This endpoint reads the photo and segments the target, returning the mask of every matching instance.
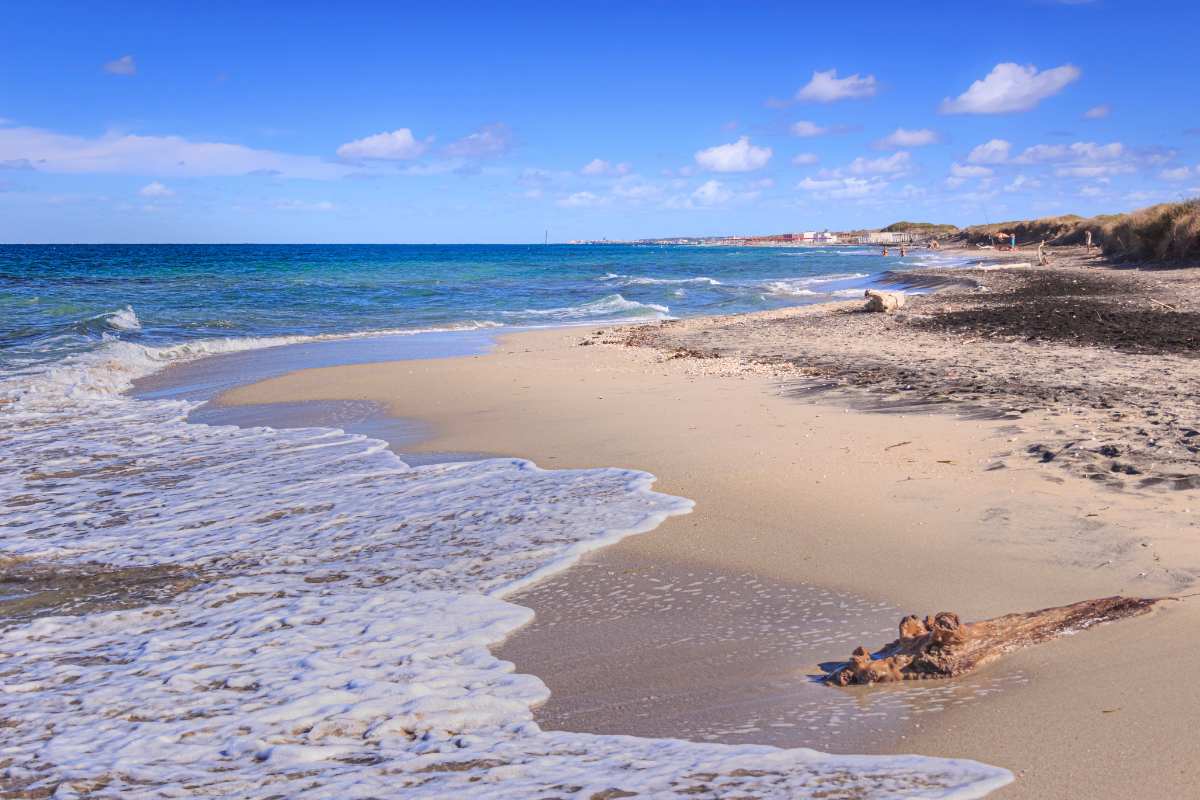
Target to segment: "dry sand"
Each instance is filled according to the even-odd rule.
[[[645,347],[626,347],[627,331],[575,329],[506,335],[492,354],[470,358],[373,364],[302,371],[231,391],[221,401],[230,404],[364,399],[431,425],[435,434],[419,449],[519,455],[546,467],[632,467],[658,475],[657,489],[695,499],[696,511],[591,556],[586,562],[527,591],[518,601],[537,610],[537,620],[506,643],[500,654],[547,682],[554,696],[540,714],[543,725],[583,730],[812,746],[835,752],[904,752],[973,758],[1011,768],[1019,779],[997,796],[1017,798],[1158,798],[1194,796],[1200,783],[1200,739],[1193,720],[1200,707],[1200,598],[1169,602],[1151,614],[1016,653],[964,680],[845,690],[816,686],[807,680],[821,658],[844,658],[856,643],[878,646],[891,638],[901,613],[953,610],[972,620],[1117,593],[1144,596],[1188,593],[1200,572],[1200,500],[1193,492],[1086,479],[1089,459],[1068,470],[1029,455],[1029,448],[1096,420],[1048,402],[999,416],[1011,393],[979,396],[936,413],[861,413],[847,408],[872,386],[837,379],[832,382],[856,393],[808,395],[797,388],[814,377],[803,368],[853,341],[888,347],[886,360],[926,360],[930,370],[943,369],[964,336],[943,331],[914,334],[881,315],[851,318],[854,330],[777,324],[814,315],[838,321],[829,307],[685,323],[639,334]],[[997,362],[1035,370],[1042,350],[1062,359],[1085,357],[1119,371],[1122,357],[1104,345],[1008,342]],[[698,358],[667,336],[720,337],[721,358]],[[796,360],[762,358],[758,345],[801,354]],[[897,387],[889,383],[875,399],[890,400]]]

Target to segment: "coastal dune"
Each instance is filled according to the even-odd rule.
[[[833,305],[686,322],[688,345],[653,340],[680,325],[649,326],[639,343],[625,329],[570,329],[507,334],[488,356],[309,369],[234,390],[220,398],[227,405],[360,399],[429,424],[434,434],[408,451],[436,453],[463,451],[530,458],[544,468],[629,467],[656,474],[655,490],[693,499],[695,511],[586,557],[582,563],[513,597],[538,615],[499,650],[499,655],[541,678],[552,692],[538,719],[551,728],[814,747],[831,752],[902,753],[972,758],[1012,769],[1019,779],[997,797],[1184,797],[1200,780],[1190,720],[1177,709],[1200,704],[1195,682],[1162,679],[1161,672],[1188,675],[1199,662],[1197,600],[1164,601],[1152,613],[1014,653],[985,668],[968,696],[952,697],[931,682],[890,690],[812,687],[821,658],[845,658],[847,639],[876,641],[905,614],[955,610],[967,621],[1118,594],[1143,597],[1185,595],[1200,571],[1200,549],[1190,492],[1090,480],[1061,461],[1043,460],[1031,448],[1080,424],[1052,401],[1011,413],[975,403],[897,405],[862,384],[816,390],[803,365],[737,351],[731,330],[772,320],[815,362],[823,329],[812,319],[833,319],[853,306]],[[891,709],[877,725],[783,723],[730,725],[739,716],[760,718],[764,695],[747,684],[777,692],[770,703],[817,708],[812,690],[856,698],[860,709],[884,698]],[[871,315],[878,341],[921,362],[921,340],[896,329],[894,315]],[[836,610],[814,626],[829,630],[792,654],[785,628],[804,625],[813,607]],[[1044,343],[996,342],[1014,362],[1038,355]],[[649,641],[637,633],[658,617],[671,620],[671,634]],[[1084,343],[1073,352],[1098,360],[1118,358],[1112,348]],[[745,602],[731,609],[720,585],[745,586]],[[886,413],[860,413],[866,394]],[[918,298],[904,313],[933,314]],[[705,332],[721,346],[704,351]]]

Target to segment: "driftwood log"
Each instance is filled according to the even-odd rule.
[[[1100,623],[1147,613],[1158,600],[1115,596],[1025,613],[1011,614],[973,623],[962,623],[954,612],[942,612],[922,620],[914,615],[907,616],[899,623],[899,638],[872,654],[864,647],[856,648],[849,661],[830,669],[824,678],[827,683],[840,686],[920,679],[955,677],[964,674],[1009,652],[1091,627]]]

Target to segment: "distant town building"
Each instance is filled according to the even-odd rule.
[[[906,231],[868,231],[863,234],[862,242],[872,244],[901,244],[913,241],[913,234]]]

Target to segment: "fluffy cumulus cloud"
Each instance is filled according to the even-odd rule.
[[[945,98],[940,107],[940,112],[950,114],[992,114],[1031,111],[1042,101],[1058,93],[1081,76],[1081,71],[1071,64],[1040,71],[1033,65],[1024,66],[1013,63],[1000,63],[985,78],[976,81],[962,94],[955,98]]]
[[[817,199],[859,199],[879,194],[889,186],[889,182],[878,177],[870,178],[846,177],[815,178],[805,178],[797,184],[797,188],[810,194]]]
[[[1005,192],[1018,192],[1023,190],[1039,188],[1041,186],[1041,182],[1023,175],[1017,175],[1011,182],[1004,187]]]
[[[911,167],[911,154],[905,151],[898,151],[890,156],[872,159],[858,157],[846,167],[845,171],[853,175],[896,175],[908,172]]]
[[[1153,167],[1169,162],[1175,155],[1174,151],[1150,148],[1135,152],[1120,142],[1101,143],[1080,141],[1069,144],[1037,144],[1026,148],[1013,157],[1011,144],[1004,140],[994,139],[973,149],[967,157],[968,165],[995,165],[1006,164],[1049,167],[1057,177],[1088,179],[1103,179],[1134,172],[1139,168]]]
[[[760,147],[752,145],[748,137],[744,136],[735,142],[704,149],[696,152],[694,157],[697,164],[708,171],[725,173],[750,172],[766,166],[772,155],[772,149],[768,147]]]
[[[499,157],[509,152],[512,147],[512,131],[505,123],[494,123],[482,127],[478,130],[444,147],[445,154],[451,158],[478,159]]]
[[[1054,172],[1059,177],[1097,178],[1129,173],[1135,170],[1135,160],[1132,153],[1120,142],[1101,144],[1090,142],[1076,142],[1068,145],[1053,145],[1041,144],[1028,147],[1014,159],[1012,163],[1029,165],[1050,164],[1055,165]]]
[[[989,176],[993,174],[993,170],[987,167],[975,165],[964,165],[956,162],[951,165],[951,176],[959,178],[977,178]]]
[[[336,152],[339,157],[348,160],[408,160],[416,158],[426,152],[432,139],[418,140],[409,128],[401,128],[390,132],[383,132],[345,143],[338,147]]]
[[[1085,119],[1102,119],[1108,117],[1111,113],[1112,110],[1110,105],[1102,104],[1093,107],[1087,110],[1083,115]]]
[[[707,207],[724,204],[733,198],[734,193],[721,182],[715,179],[706,181],[691,193],[690,198],[694,204]]]
[[[580,169],[581,174],[588,176],[623,176],[628,175],[631,171],[631,165],[626,162],[614,164],[606,160],[595,158]]]
[[[614,183],[611,189],[611,195],[616,199],[636,204],[659,199],[663,196],[663,189],[659,186],[644,180],[637,176],[630,176],[623,177]]]
[[[856,73],[842,78],[837,77],[837,69],[831,69],[826,71],[814,71],[810,82],[796,92],[795,99],[804,102],[829,103],[849,99],[867,98],[877,94],[877,82],[874,75],[862,76]]]
[[[106,173],[166,177],[238,176],[252,174],[270,174],[286,177],[330,179],[341,177],[347,173],[346,167],[313,156],[295,155],[251,148],[231,143],[195,141],[176,136],[144,136],[131,134],[111,133],[93,138],[69,135],[28,127],[0,127],[0,163],[20,164],[41,172],[75,174]]]
[[[601,204],[602,198],[594,193],[586,191],[579,191],[562,198],[558,201],[558,205],[565,208],[583,208],[592,207]]]
[[[950,173],[946,180],[946,185],[952,188],[956,188],[969,180],[974,179],[988,178],[993,174],[993,170],[988,167],[978,165],[966,164],[955,162],[951,164]]]
[[[830,128],[820,126],[811,121],[796,121],[789,128],[791,135],[803,138],[810,138],[824,135],[832,131]]]
[[[974,164],[998,164],[1006,162],[1009,158],[1012,146],[1010,142],[1000,139],[992,139],[987,142],[977,146],[971,150],[967,158],[968,162]]]
[[[176,192],[157,180],[142,187],[138,192],[140,196],[151,198],[161,198],[173,196]]]
[[[1122,143],[1114,142],[1102,145],[1094,142],[1076,142],[1068,145],[1053,145],[1039,144],[1027,148],[1015,159],[1016,163],[1029,164],[1070,161],[1109,161],[1119,159],[1128,152]]]
[[[1194,175],[1200,178],[1200,164],[1195,169],[1185,166],[1169,169],[1162,170],[1159,177],[1169,181],[1186,181]]]
[[[925,146],[937,143],[940,139],[938,133],[930,129],[913,129],[897,128],[894,132],[876,142],[875,146],[879,149],[901,149]]]
[[[105,71],[110,74],[122,76],[130,76],[135,75],[137,70],[135,60],[132,55],[125,55],[105,63],[103,67]]]

